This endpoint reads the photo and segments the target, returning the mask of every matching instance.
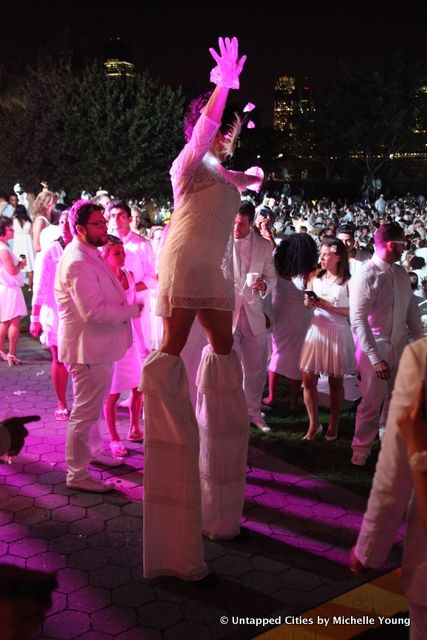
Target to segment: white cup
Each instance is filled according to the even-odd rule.
[[[259,277],[259,273],[255,272],[249,272],[251,273],[247,273],[246,280],[246,285],[250,288],[252,288],[255,282]]]

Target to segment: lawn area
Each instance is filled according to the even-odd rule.
[[[288,386],[284,382],[279,389],[279,399],[270,412],[266,413],[266,421],[273,430],[265,434],[256,428],[251,428],[251,444],[262,449],[272,455],[312,473],[323,479],[346,488],[357,494],[368,497],[379,451],[379,442],[377,441],[365,467],[355,467],[350,462],[352,453],[351,442],[354,431],[354,422],[355,416],[354,409],[343,412],[340,417],[338,440],[329,443],[323,438],[306,442],[301,439],[308,429],[308,419],[304,406],[296,414],[290,414],[288,410]],[[325,432],[328,422],[328,410],[320,409],[320,418]]]

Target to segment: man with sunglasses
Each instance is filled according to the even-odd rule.
[[[414,340],[423,337],[423,329],[416,301],[411,289],[411,284],[407,272],[398,264],[406,245],[404,231],[397,223],[385,223],[379,227],[374,236],[375,252],[373,257],[362,265],[350,281],[350,320],[356,339],[356,360],[361,381],[360,386],[362,398],[357,408],[355,430],[352,446],[353,451],[352,464],[359,466],[364,466],[380,427],[380,421],[385,424],[395,376],[402,351],[408,341],[408,330]]]
[[[130,320],[140,314],[142,306],[138,304],[128,305],[124,291],[119,281],[103,260],[98,250],[108,239],[103,207],[86,200],[79,200],[70,208],[69,223],[74,238],[65,249],[57,269],[55,281],[55,296],[59,314],[58,348],[58,359],[67,365],[73,384],[74,400],[68,424],[66,448],[67,477],[66,482],[68,488],[101,493],[108,491],[114,486],[99,480],[88,471],[89,463],[113,467],[123,463],[103,450],[98,425],[104,398],[110,388],[113,362],[120,359],[131,344],[132,336]]]

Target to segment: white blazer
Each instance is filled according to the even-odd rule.
[[[277,278],[274,267],[272,253],[273,250],[270,242],[261,237],[256,231],[250,230],[250,259],[248,271],[240,272],[235,246],[234,250],[235,301],[235,308],[233,316],[233,330],[236,328],[240,312],[241,307],[243,304],[252,332],[256,335],[266,331],[266,320],[263,311],[263,301],[275,287],[277,282]],[[259,273],[266,283],[267,287],[265,292],[262,296],[254,295],[251,288],[246,285],[246,277],[247,273]]]
[[[131,345],[132,335],[130,318],[138,316],[139,309],[137,304],[127,305],[125,293],[119,281],[97,251],[75,238],[65,249],[56,271],[55,284],[55,296],[59,315],[58,348],[59,361],[67,363],[96,364],[112,362],[120,359]]]
[[[397,426],[397,420],[406,408],[414,402],[419,382],[425,378],[427,363],[427,339],[423,338],[405,347],[400,361],[380,454],[369,499],[356,546],[356,556],[366,566],[376,568],[385,561],[403,521],[407,523],[402,566],[402,574],[405,592],[410,601],[423,606],[427,606],[427,536],[424,530],[413,494],[412,478],[405,444]]]

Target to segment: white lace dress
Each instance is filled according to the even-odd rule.
[[[354,354],[355,350],[353,338],[348,319],[344,316],[315,307],[311,323],[307,332],[302,351],[300,365],[301,370],[323,375],[330,375],[336,377],[342,377],[346,374],[354,373],[356,369]],[[341,285],[336,282],[332,284],[328,283],[324,277],[313,279],[313,289],[316,294],[336,307],[341,308],[349,307],[349,300],[347,284]]]
[[[194,129],[192,137],[174,162],[170,171],[174,195],[175,209],[172,218],[170,231],[159,259],[159,287],[156,314],[170,317],[173,307],[194,308],[210,308],[222,310],[234,310],[233,244],[232,231],[234,219],[240,204],[239,189],[224,179],[209,161],[207,154],[220,126],[201,115]]]

